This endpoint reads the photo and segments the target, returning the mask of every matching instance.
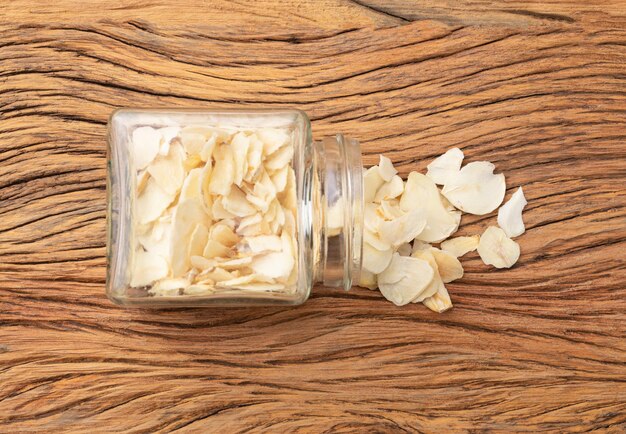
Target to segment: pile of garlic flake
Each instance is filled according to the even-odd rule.
[[[521,186],[501,208],[506,190],[504,174],[494,174],[495,165],[485,161],[473,162],[461,167],[465,155],[459,148],[452,148],[428,165],[426,175],[415,172],[410,173],[406,182],[401,179],[389,159],[381,155],[379,164],[364,171],[364,188],[365,194],[363,262],[359,286],[380,290],[384,297],[398,306],[421,302],[433,311],[441,313],[453,307],[445,284],[461,278],[465,272],[458,258],[476,249],[484,263],[499,268],[511,268],[520,257],[520,246],[510,238],[520,236],[525,230],[521,212],[527,204]],[[489,214],[498,208],[497,226],[490,226],[480,235],[449,238],[459,228],[462,212],[477,215]],[[440,249],[431,245],[441,242]]]

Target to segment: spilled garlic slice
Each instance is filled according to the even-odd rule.
[[[525,226],[522,217],[522,212],[527,203],[521,186],[517,190],[512,196],[498,211],[498,224],[510,238],[517,237],[525,232]]]
[[[503,230],[494,226],[490,226],[482,235],[477,250],[484,263],[488,265],[492,265],[497,268],[510,268],[516,263],[520,255],[520,248],[518,244],[509,238]]]
[[[410,303],[421,296],[421,295],[430,284],[434,277],[434,273],[428,262],[417,258],[401,256],[395,252],[389,265],[383,272],[378,275],[378,285],[380,290],[384,297],[399,307]]]
[[[478,215],[485,215],[495,210],[503,201],[506,189],[505,178],[503,174],[493,174],[495,167],[492,163],[482,161],[480,162],[473,162],[466,165],[457,173],[450,176],[442,191],[443,195],[457,208],[467,213]]]
[[[429,164],[427,167],[427,176],[432,179],[435,184],[444,185],[451,180],[451,178],[459,172],[464,158],[463,152],[458,148],[452,148]]]
[[[459,237],[451,238],[441,243],[441,249],[450,253],[457,258],[463,256],[468,253],[477,249],[480,239],[479,234],[474,236],[463,236]]]

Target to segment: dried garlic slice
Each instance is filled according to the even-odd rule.
[[[133,160],[135,170],[143,170],[154,160],[158,153],[160,148],[161,136],[158,131],[153,128],[148,126],[135,128],[132,134],[132,140],[131,153]]]
[[[525,232],[525,227],[522,216],[522,212],[527,203],[521,186],[512,196],[499,210],[497,220],[498,224],[510,238],[517,237]]]
[[[399,306],[405,305],[418,298],[430,284],[434,276],[433,270],[427,262],[416,258],[401,256],[395,252],[389,265],[383,272],[378,275],[378,285],[381,292],[386,299]]]
[[[470,252],[475,250],[478,246],[480,239],[479,234],[474,236],[463,236],[449,239],[441,243],[441,249],[450,253],[458,258]]]
[[[457,208],[467,213],[478,215],[484,215],[489,213],[496,209],[503,201],[506,189],[505,178],[503,174],[493,174],[495,167],[491,162],[480,161],[482,162],[473,162],[466,165],[457,173],[451,176],[442,191],[443,195]]]
[[[211,239],[210,238],[207,242],[202,254],[204,257],[209,259],[214,258],[225,258],[233,256],[233,251],[229,248],[218,241]]]
[[[188,247],[190,243],[192,235],[198,224],[207,222],[207,216],[201,201],[189,199],[179,203],[175,209],[172,220],[171,253],[171,264],[173,277],[179,277],[188,271],[190,265],[188,253]]]
[[[361,270],[360,277],[358,285],[368,289],[373,290],[377,289],[377,275],[366,270]]]
[[[365,171],[364,176],[364,182],[363,186],[364,190],[364,199],[366,203],[374,202],[377,193],[380,188],[385,182],[380,173],[379,166],[373,166]]]
[[[268,156],[265,162],[265,168],[268,170],[278,170],[288,165],[291,161],[293,157],[294,152],[294,148],[291,146],[284,146],[277,151],[272,154]]]
[[[135,287],[142,287],[147,286],[158,280],[167,276],[169,272],[169,267],[166,259],[158,255],[142,251],[143,250],[136,250],[133,260],[133,266],[131,276],[130,286]]]
[[[135,205],[135,211],[137,220],[139,224],[146,224],[155,220],[165,212],[174,199],[174,196],[169,194],[159,187],[154,179],[152,177],[147,181],[146,186],[142,192],[137,198]]]
[[[392,247],[390,242],[382,240],[378,234],[373,232],[367,228],[365,228],[363,234],[363,241],[376,249],[381,251],[385,251],[391,249]]]
[[[393,253],[393,249],[391,248],[382,251],[377,249],[365,241],[363,244],[362,261],[362,267],[369,272],[376,274],[383,272],[388,266],[392,259]]]
[[[452,148],[439,157],[432,161],[427,167],[427,171],[426,175],[439,185],[444,185],[451,180],[451,178],[459,172],[464,158],[463,152],[458,148]]]
[[[263,144],[263,150],[266,156],[271,155],[279,149],[288,144],[290,140],[290,136],[288,132],[283,129],[271,128],[265,128],[256,131],[257,136]]]
[[[203,223],[198,223],[193,231],[189,240],[188,251],[187,253],[189,258],[193,256],[198,256],[202,255],[205,247],[208,240],[209,232],[207,227]]]
[[[432,252],[432,248],[427,250],[418,250],[411,255],[411,257],[422,260],[428,263],[433,272],[433,276],[431,282],[427,285],[419,296],[412,300],[413,303],[421,302],[425,299],[434,295],[444,284],[440,275],[437,263]]]
[[[149,293],[158,296],[175,296],[179,295],[180,290],[185,288],[190,285],[189,279],[181,278],[170,278],[164,279],[158,281],[153,285],[149,291]]]
[[[375,203],[379,203],[384,200],[388,200],[393,199],[403,194],[404,188],[404,183],[399,176],[396,175],[391,178],[391,181],[383,184],[378,190],[375,196],[374,201]]]
[[[199,200],[202,201],[203,199],[202,185],[203,177],[203,169],[199,168],[196,168],[191,170],[184,180],[179,197],[179,201],[183,201],[189,199]]]
[[[215,150],[216,156],[209,186],[209,190],[212,194],[225,196],[229,194],[232,185],[234,181],[235,171],[232,149],[226,145],[222,145]]]
[[[435,248],[431,248],[431,252],[437,264],[439,275],[444,283],[448,283],[463,277],[464,271],[460,262],[457,257],[448,252],[440,250]]]
[[[295,264],[295,253],[291,238],[288,234],[284,234],[281,236],[282,252],[274,252],[262,255],[258,255],[253,258],[250,267],[254,272],[260,275],[272,278],[284,278],[289,277]]]
[[[379,159],[379,173],[382,179],[386,182],[390,182],[395,175],[397,175],[398,171],[394,167],[390,159],[380,154]]]
[[[482,235],[477,250],[484,263],[488,265],[492,265],[497,268],[510,268],[516,263],[520,255],[520,248],[518,244],[509,238],[503,230],[494,226],[490,226]]]
[[[416,208],[399,217],[389,221],[380,222],[379,229],[380,238],[384,241],[396,248],[401,245],[412,241],[424,230],[427,221],[425,213],[420,208]]]
[[[248,237],[243,240],[251,252],[255,253],[276,252],[282,250],[282,242],[280,237],[276,235],[259,235],[261,236]]]
[[[176,195],[185,181],[185,171],[183,163],[186,156],[182,146],[178,144],[170,145],[169,153],[165,156],[159,156],[148,166],[147,170],[155,181],[164,191],[170,195]]]
[[[234,164],[234,182],[237,186],[241,186],[244,177],[248,169],[248,165],[247,156],[250,145],[250,139],[245,133],[239,132],[233,136],[230,146],[231,145]]]
[[[247,199],[247,197],[238,186],[233,186],[230,191],[230,195],[221,197],[221,203],[224,209],[229,213],[237,217],[244,217],[254,215],[257,211]]]
[[[424,175],[417,172],[411,172],[408,177],[404,192],[400,200],[400,206],[405,212],[416,208],[421,209],[426,213],[426,225],[424,229],[416,238],[429,243],[442,241],[447,238],[458,229],[460,221],[460,212],[447,210],[441,200],[438,188],[432,180]]]
[[[452,303],[449,294],[445,285],[441,285],[436,293],[432,296],[423,300],[423,304],[431,310],[438,313],[442,313],[452,308]]]
[[[240,237],[234,233],[233,229],[227,225],[223,221],[212,226],[209,231],[209,238],[219,242],[225,246],[230,248],[237,244],[240,240]]]

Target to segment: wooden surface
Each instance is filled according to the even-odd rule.
[[[3,2],[0,14],[0,432],[138,432],[345,432],[582,431],[626,432],[626,1],[620,0],[542,2],[326,0],[302,3],[291,1],[93,1],[89,2],[13,0]],[[316,138],[339,131],[361,140],[368,164],[382,151],[399,163],[402,174],[421,169],[435,156],[453,146],[461,146],[469,160],[488,159],[507,175],[509,191],[522,184],[530,203],[525,214],[527,233],[519,239],[523,257],[514,269],[497,271],[482,264],[475,253],[465,258],[466,277],[448,286],[456,308],[440,316],[417,304],[398,309],[375,292],[356,288],[348,293],[320,288],[304,306],[291,309],[172,310],[148,312],[118,309],[105,298],[105,124],[112,109],[125,106],[210,107],[215,105],[297,107],[310,113]],[[463,234],[479,233],[496,217],[464,218]]]

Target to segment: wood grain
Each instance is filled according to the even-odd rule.
[[[377,432],[453,432],[480,431],[625,432],[626,428],[626,1],[620,0],[543,2],[327,0],[312,2],[266,0],[254,2],[217,1],[49,2],[18,0],[3,3],[0,15],[0,431],[5,432]],[[385,151],[405,173],[424,169],[429,160],[452,146],[461,146],[469,160],[492,160],[507,176],[509,192],[522,184],[529,202],[520,263],[513,269],[497,271],[483,265],[474,253],[465,258],[466,276],[449,286],[455,309],[439,316],[418,305],[396,308],[376,293],[356,288],[349,293],[319,288],[305,305],[292,309],[168,310],[152,312],[117,308],[105,298],[105,124],[112,109],[125,106],[206,107],[216,106],[294,106],[310,113],[316,138],[339,132],[361,139],[367,164]],[[495,217],[464,217],[462,234],[480,233]]]

